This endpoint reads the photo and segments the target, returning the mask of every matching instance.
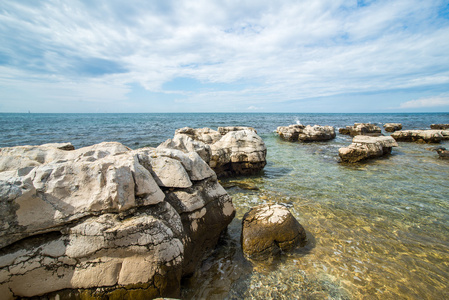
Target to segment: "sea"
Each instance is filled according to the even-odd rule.
[[[293,124],[316,125],[331,125],[337,129],[357,122],[374,123],[381,127],[386,122],[402,123],[404,129],[429,129],[433,123],[449,123],[449,113],[330,114],[286,113],[218,113],[67,114],[18,114],[0,113],[0,147],[23,145],[37,145],[56,142],[70,142],[78,148],[106,141],[117,141],[131,148],[155,147],[174,135],[176,129],[184,127],[216,129],[220,126],[253,126],[267,145],[267,165],[261,173],[256,175],[221,179],[221,183],[232,197],[237,214],[216,248],[192,276],[183,279],[181,299],[449,299],[449,160],[440,159],[433,149],[438,146],[449,148],[449,140],[438,145],[400,142],[388,156],[355,164],[344,164],[339,161],[338,149],[351,143],[350,136],[338,134],[332,141],[304,143],[283,141],[274,133],[277,127]],[[307,245],[272,260],[260,262],[246,260],[242,253],[240,243],[241,223],[243,215],[252,207],[264,203],[276,203],[286,206],[304,227],[307,234]]]

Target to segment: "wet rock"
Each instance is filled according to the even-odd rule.
[[[256,133],[254,129],[250,129],[238,130],[245,127],[221,127],[221,131],[224,135],[218,132],[208,128],[197,129],[185,128],[177,130],[174,137],[161,144],[158,148],[168,148],[177,149],[185,152],[190,151],[196,151],[216,173],[219,177],[239,175],[247,175],[256,173],[263,169],[266,164],[266,147],[264,142]]]
[[[449,129],[449,124],[431,124],[430,127],[432,129],[437,130],[439,129],[444,130]]]
[[[68,152],[53,145],[1,148],[0,198],[0,290],[4,299],[50,295],[61,298],[91,294],[102,298],[118,298],[149,299],[161,296],[179,297],[181,277],[194,271],[199,262],[215,247],[221,233],[231,221],[235,214],[231,199],[218,182],[215,174],[196,152],[188,153],[171,149],[144,148],[133,151],[118,143],[103,143]]]
[[[404,130],[400,131],[396,131],[390,135],[397,141],[407,142],[428,143],[438,143],[444,138],[441,130]]]
[[[434,149],[432,150],[434,150],[438,153],[439,157],[445,159],[449,159],[449,150],[445,149],[447,148],[442,147],[438,147]]]
[[[279,126],[276,131],[279,135],[279,136],[285,140],[292,141],[301,141],[305,142],[320,141],[325,141],[329,140],[334,139],[336,135],[334,127],[330,126],[324,126],[316,125],[312,126],[308,125],[307,126],[301,125],[291,125],[287,126]]]
[[[398,146],[396,141],[392,137],[386,136],[373,137],[371,136],[364,136],[360,135],[353,138],[352,144],[347,147],[343,147],[339,149],[339,156],[343,162],[353,163],[368,159],[382,156],[391,153],[392,147]]]
[[[383,126],[385,130],[385,131],[390,132],[394,132],[402,129],[402,124],[400,123],[385,123]]]
[[[381,128],[378,126],[374,124],[368,123],[354,123],[354,125],[352,126],[347,126],[344,128],[340,128],[339,131],[340,134],[344,134],[349,135],[353,137],[358,135],[379,136],[381,135]]]
[[[246,256],[255,260],[262,260],[270,258],[282,252],[289,251],[295,248],[306,240],[306,234],[304,229],[298,221],[293,216],[287,208],[283,206],[275,204],[265,204],[254,207],[244,215],[242,223],[242,234],[241,238],[243,251]]]

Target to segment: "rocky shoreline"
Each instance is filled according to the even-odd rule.
[[[195,272],[198,265],[216,246],[220,237],[234,217],[235,211],[231,198],[218,181],[218,177],[256,174],[266,166],[266,146],[253,127],[219,127],[217,131],[207,128],[195,129],[186,127],[177,130],[174,136],[157,147],[133,150],[117,142],[106,142],[75,150],[70,143],[0,148],[1,229],[0,234],[0,292],[6,300],[18,297],[82,298],[120,298],[149,299],[157,297],[179,297],[182,278]],[[292,249],[306,241],[305,231],[284,207],[269,205],[247,213],[243,221],[242,247],[249,259],[264,259]],[[342,134],[354,135],[351,145],[338,149],[341,162],[353,163],[389,154],[401,142],[436,143],[448,138],[447,124],[439,124],[439,129],[425,130],[400,130],[400,124],[393,124],[393,133],[389,136],[383,136],[376,125],[365,123],[345,127]],[[337,136],[332,126],[291,125],[277,128],[277,132],[282,139],[294,142],[329,141]],[[441,147],[435,149],[442,158],[447,158],[447,151]],[[275,226],[290,224],[287,229]]]

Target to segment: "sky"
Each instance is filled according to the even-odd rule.
[[[0,112],[66,113],[165,112],[309,112],[449,112],[449,0],[301,0],[271,1],[249,0],[134,1],[110,0],[37,1],[33,0],[1,0],[0,5]]]

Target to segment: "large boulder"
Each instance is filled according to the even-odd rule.
[[[339,156],[343,162],[353,163],[357,162],[371,158],[379,157],[391,153],[392,147],[397,147],[398,145],[396,141],[392,137],[388,136],[381,136],[377,137],[367,136],[360,135],[353,138],[353,142],[347,147],[343,147],[339,149]]]
[[[385,131],[390,132],[394,132],[402,129],[402,124],[400,123],[385,123],[383,126],[385,130]]]
[[[445,138],[444,137],[441,130],[404,130],[400,131],[396,131],[390,135],[397,141],[406,142],[429,143],[438,143]]]
[[[443,130],[449,129],[449,124],[431,124],[430,127],[431,129],[438,130],[438,129]]]
[[[381,135],[381,128],[378,126],[374,124],[368,123],[354,123],[354,125],[352,126],[347,126],[344,128],[340,128],[338,133],[342,134],[349,135],[353,137],[358,135],[379,136]]]
[[[216,173],[220,177],[224,176],[245,175],[256,173],[263,169],[266,164],[266,147],[264,142],[257,134],[254,129],[247,127],[219,127],[221,134],[217,131],[207,128],[196,129],[186,128],[176,130],[175,136],[158,146],[158,149],[163,148],[170,148],[180,150],[184,152],[195,151]]]
[[[290,251],[306,241],[306,234],[303,227],[294,217],[286,207],[276,204],[264,204],[254,207],[245,214],[242,221],[242,231],[241,236],[242,248],[245,255],[251,259],[258,260],[263,260],[268,259],[282,252]]]
[[[336,135],[334,127],[330,126],[324,126],[316,125],[312,126],[308,125],[307,126],[294,124],[296,125],[283,126],[279,126],[276,131],[279,135],[282,138],[289,141],[300,141],[304,142],[323,141],[334,139]]]
[[[49,295],[55,298],[79,297],[89,295],[93,298],[118,298],[149,299],[161,296],[179,297],[181,277],[193,272],[197,265],[215,246],[221,233],[234,217],[235,212],[231,199],[218,182],[215,174],[196,152],[186,153],[178,150],[146,148],[133,151],[118,143],[102,143],[93,146],[70,151],[63,150],[57,145],[29,146],[2,148],[0,152],[0,229],[0,292],[3,299]]]

